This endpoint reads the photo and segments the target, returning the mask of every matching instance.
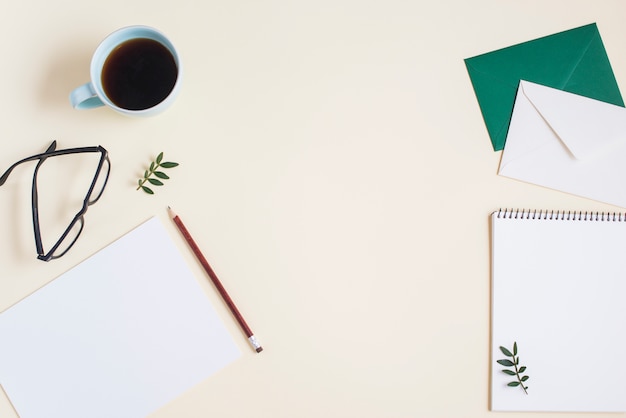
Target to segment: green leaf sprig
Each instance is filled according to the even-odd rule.
[[[497,361],[500,365],[511,368],[512,367],[514,369],[503,369],[502,372],[508,375],[516,378],[516,380],[509,382],[507,386],[514,387],[520,386],[527,395],[528,386],[525,386],[525,382],[529,379],[529,375],[522,375],[526,370],[526,366],[519,366],[519,360],[517,344],[515,341],[513,347],[513,352],[502,346],[499,347],[503,354],[512,359],[502,359]]]
[[[179,164],[175,162],[163,161],[164,152],[160,152],[155,160],[150,164],[149,169],[144,172],[144,177],[138,180],[138,186],[136,190],[142,190],[148,194],[154,194],[154,191],[149,187],[144,184],[147,182],[154,186],[163,186],[164,184],[162,180],[166,180],[170,178],[169,176],[159,169],[169,169],[178,166]],[[157,177],[155,179],[151,176]]]

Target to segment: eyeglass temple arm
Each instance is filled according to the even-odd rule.
[[[7,170],[0,178],[0,187],[4,184],[14,168],[21,164],[26,162],[44,159],[54,155],[64,155],[76,153],[89,152],[98,152],[106,154],[107,153],[106,149],[101,146],[96,146],[64,149],[56,151],[55,149],[56,145],[56,141],[53,141],[49,148],[43,153],[32,156],[21,160],[15,163],[11,166]]]
[[[0,178],[0,186],[2,186],[6,181],[13,170],[14,169],[19,165],[23,163],[35,160],[40,158],[44,155],[43,154],[39,154],[36,156],[29,157],[27,158],[19,161],[10,166],[6,171]]]
[[[6,181],[9,175],[13,168],[12,166],[11,168],[4,173],[0,178],[0,186],[2,186]]]
[[[21,164],[29,161],[33,161],[38,159],[42,161],[46,159],[49,153],[55,151],[56,147],[56,140],[54,140],[44,153],[38,154],[21,160],[15,163],[9,167],[6,171],[0,178],[0,187],[4,184],[15,167]]]

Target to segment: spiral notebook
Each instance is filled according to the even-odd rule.
[[[626,214],[514,210],[500,210],[491,215],[492,278],[491,297],[491,407],[492,411],[621,412],[626,411],[626,364],[623,358],[626,353]]]

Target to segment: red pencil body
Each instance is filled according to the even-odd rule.
[[[245,320],[230,297],[219,279],[202,253],[191,235],[178,215],[177,215],[168,207],[171,216],[173,221],[192,250],[194,254],[206,272],[233,315],[246,335],[250,343],[257,353],[261,352],[263,349],[247,324]]]

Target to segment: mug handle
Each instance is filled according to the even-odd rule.
[[[91,82],[88,82],[74,89],[70,94],[70,101],[73,108],[78,109],[90,109],[99,107],[104,106],[104,104],[97,95],[95,91]]]

